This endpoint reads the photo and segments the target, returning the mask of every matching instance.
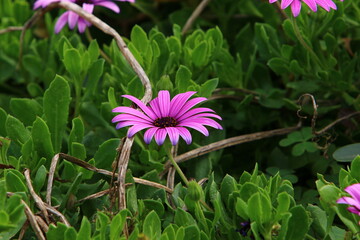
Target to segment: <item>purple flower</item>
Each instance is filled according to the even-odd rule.
[[[168,91],[163,90],[158,93],[158,97],[150,101],[149,105],[147,106],[138,99],[129,95],[124,95],[122,96],[130,100],[142,110],[140,111],[130,107],[117,107],[113,109],[113,112],[121,113],[112,119],[113,124],[117,122],[116,128],[119,129],[127,126],[131,126],[128,131],[127,136],[132,137],[140,130],[147,129],[144,135],[144,140],[148,145],[154,136],[157,145],[162,145],[164,142],[168,134],[172,145],[177,145],[180,135],[188,145],[192,142],[192,137],[189,131],[186,127],[194,129],[207,136],[210,134],[204,125],[212,127],[216,129],[222,129],[221,125],[209,117],[216,118],[221,120],[221,117],[215,114],[213,110],[208,108],[192,108],[196,105],[206,100],[204,97],[198,97],[190,100],[188,99],[197,92],[192,92],[180,93],[170,100],[170,95]]]
[[[70,11],[65,11],[59,18],[55,26],[55,33],[59,33],[64,26],[68,23],[70,29],[74,29],[77,24],[79,32],[83,33],[87,27],[91,26],[91,23],[87,21],[75,13]],[[63,1],[67,1],[75,3],[81,6],[86,12],[92,13],[95,6],[102,6],[107,8],[117,13],[120,13],[120,8],[111,0],[62,0]],[[59,2],[60,0],[37,0],[34,5],[34,10],[40,7],[45,8],[50,4],[55,2]],[[135,2],[135,0],[114,0],[116,1],[120,1]]]
[[[303,2],[310,7],[309,8],[314,12],[318,11],[317,10],[317,5],[321,6],[321,7],[327,11],[331,11],[329,10],[332,9],[336,10],[338,8],[337,7],[333,1],[334,0],[282,0],[281,3],[281,9],[284,9],[290,6],[293,16],[296,17],[299,15],[302,6],[302,2]],[[269,0],[269,3],[273,3],[277,1],[278,0]]]
[[[349,186],[345,188],[345,191],[351,195],[351,197],[342,197],[339,199],[337,201],[338,204],[346,204],[351,205],[351,206],[347,208],[350,212],[354,213],[360,216],[360,183],[358,183]]]

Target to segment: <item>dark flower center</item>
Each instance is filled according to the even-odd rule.
[[[157,118],[154,122],[154,126],[162,128],[169,127],[173,127],[177,126],[178,123],[177,120],[171,117],[164,117],[162,118]]]

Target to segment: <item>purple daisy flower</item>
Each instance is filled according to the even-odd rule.
[[[170,100],[170,95],[168,91],[163,90],[158,93],[158,97],[150,101],[149,105],[147,106],[138,99],[129,95],[125,95],[121,96],[130,100],[142,110],[140,111],[130,107],[117,107],[113,109],[113,112],[121,113],[112,119],[112,123],[117,123],[116,128],[119,129],[127,126],[131,126],[128,131],[127,136],[132,137],[140,130],[147,129],[144,135],[144,140],[148,145],[154,136],[157,145],[162,145],[164,142],[167,134],[173,146],[178,143],[180,135],[188,145],[192,142],[192,137],[189,131],[186,127],[194,129],[202,133],[203,135],[207,136],[210,134],[204,125],[212,127],[216,129],[222,129],[221,125],[211,118],[216,118],[221,120],[221,117],[215,114],[213,110],[209,108],[192,108],[196,105],[206,100],[204,97],[198,97],[190,100],[188,99],[197,92],[192,92],[180,93]]]
[[[345,191],[351,195],[351,197],[342,197],[339,199],[337,201],[338,204],[345,204],[352,205],[346,209],[349,211],[360,216],[360,183],[358,183],[349,186],[345,188]]]
[[[333,1],[334,0],[282,0],[281,3],[281,9],[284,9],[290,6],[293,16],[296,17],[299,15],[302,6],[302,2],[303,2],[310,7],[309,8],[314,12],[318,11],[317,10],[317,5],[321,6],[321,7],[327,11],[331,11],[329,10],[332,9],[336,10],[338,8],[337,7]],[[273,3],[277,1],[278,0],[269,0],[269,3]]]
[[[91,23],[87,21],[75,13],[70,11],[65,11],[59,18],[55,25],[55,33],[59,33],[64,26],[68,23],[70,29],[74,29],[77,24],[80,33],[83,33],[87,27],[91,26]],[[107,8],[117,13],[120,13],[120,8],[111,0],[62,0],[63,1],[67,1],[75,3],[79,5],[86,11],[92,13],[95,6],[102,6]],[[34,10],[40,7],[44,8],[51,4],[51,3],[58,2],[61,0],[38,0],[34,4]],[[125,1],[134,3],[136,0],[114,0],[117,1]]]

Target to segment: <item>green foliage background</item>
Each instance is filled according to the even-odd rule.
[[[243,0],[212,0],[187,34],[181,32],[186,21],[200,1],[161,1],[137,0],[135,4],[119,3],[121,14],[117,15],[101,8],[96,8],[95,14],[116,29],[124,37],[128,47],[149,77],[155,94],[160,90],[169,90],[172,96],[185,91],[197,91],[197,96],[210,98],[204,105],[215,110],[222,118],[223,131],[211,130],[209,138],[192,131],[193,143],[188,146],[180,141],[178,154],[224,139],[245,134],[294,126],[301,120],[302,127],[286,136],[279,136],[243,144],[213,152],[180,164],[186,176],[195,180],[208,179],[201,188],[201,200],[195,200],[177,176],[173,194],[169,197],[164,190],[134,183],[133,176],[166,185],[166,180],[159,177],[167,160],[166,149],[170,147],[169,143],[159,147],[153,142],[149,145],[144,144],[142,133],[137,134],[131,153],[127,182],[132,183],[127,189],[127,209],[119,212],[111,202],[108,195],[85,201],[78,200],[111,187],[111,177],[91,172],[62,159],[56,171],[51,202],[69,221],[70,227],[63,224],[51,225],[46,235],[48,239],[124,239],[123,227],[130,229],[130,239],[359,239],[358,217],[346,211],[346,207],[334,204],[346,186],[359,182],[360,163],[358,145],[348,145],[359,142],[359,115],[340,122],[325,131],[320,130],[338,119],[360,110],[359,79],[359,37],[360,7],[357,1],[336,1],[338,10],[327,12],[321,9],[312,14],[304,4],[300,17],[293,19],[289,10],[282,11],[267,1]],[[126,136],[126,129],[116,130],[111,121],[113,115],[110,110],[120,105],[129,106],[131,101],[120,97],[126,93],[141,98],[145,91],[140,80],[119,50],[114,40],[94,27],[89,28],[87,34],[80,35],[65,28],[57,35],[52,31],[61,9],[46,13],[20,40],[21,31],[13,31],[0,34],[0,173],[0,238],[6,239],[17,236],[26,219],[21,201],[25,201],[35,213],[37,208],[31,196],[22,172],[26,168],[30,169],[34,191],[45,200],[48,173],[51,161],[55,154],[62,152],[102,169],[112,171],[120,139]],[[0,30],[12,26],[23,26],[32,15],[32,1],[18,0],[1,0],[0,5]],[[316,126],[311,123],[314,112],[312,104],[303,94],[312,94],[318,104]],[[29,239],[35,238],[34,230],[28,229],[24,236]],[[347,145],[333,155],[335,149]],[[351,162],[351,167],[346,169],[347,162]]]

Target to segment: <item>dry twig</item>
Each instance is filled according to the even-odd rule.
[[[197,7],[187,21],[182,30],[182,35],[184,35],[192,26],[194,22],[199,16],[210,1],[211,0],[203,0]]]
[[[206,145],[177,156],[174,160],[179,163],[192,159],[217,150],[236,145],[244,143],[262,139],[280,135],[284,135],[299,129],[301,126],[301,122],[297,126],[272,130],[243,135],[238,136],[226,139]],[[165,170],[160,174],[162,175],[166,173],[171,165],[170,160],[164,166]]]
[[[10,26],[10,27],[3,29],[0,30],[0,34],[2,34],[14,31],[22,31],[24,27],[22,26]]]
[[[42,200],[35,192],[31,182],[30,174],[30,170],[29,169],[25,169],[24,174],[26,181],[26,183],[30,192],[30,193],[34,200],[36,204],[44,216],[45,219],[47,224],[50,224],[49,216],[44,202]]]

